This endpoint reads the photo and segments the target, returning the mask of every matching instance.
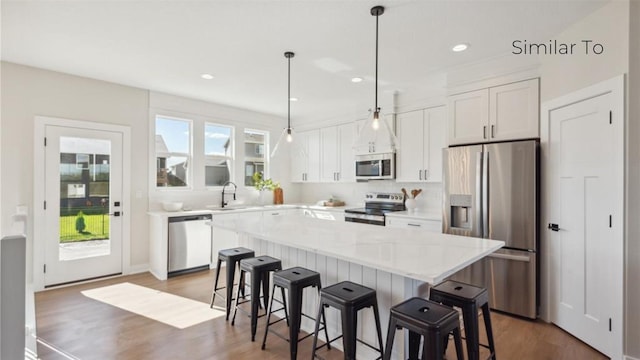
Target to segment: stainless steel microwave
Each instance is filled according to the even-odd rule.
[[[356,156],[355,168],[356,172],[356,180],[359,181],[374,180],[391,179],[395,178],[395,153],[381,153],[383,154],[360,155]]]

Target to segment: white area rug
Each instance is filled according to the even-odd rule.
[[[225,312],[215,309],[210,309],[208,304],[171,294],[126,282],[94,289],[82,291],[83,295],[93,299],[119,308],[166,324],[177,328],[182,329],[225,315]]]

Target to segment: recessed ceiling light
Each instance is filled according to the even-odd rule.
[[[210,80],[214,78],[214,76],[210,74],[206,73],[202,74],[201,73],[201,78],[203,79]]]
[[[291,97],[290,100],[291,102],[295,102],[298,101],[298,98],[294,97]]]
[[[358,83],[363,81],[363,78],[359,77],[355,77],[350,80],[354,83]]]
[[[456,52],[460,52],[466,50],[468,47],[468,45],[463,43],[462,44],[458,44],[454,46],[453,45],[452,51]]]

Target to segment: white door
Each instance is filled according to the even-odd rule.
[[[614,122],[610,113],[617,101],[610,92],[601,95],[572,103],[549,111],[549,192],[549,222],[548,238],[551,266],[549,277],[551,285],[550,319],[562,328],[613,359],[620,359],[622,355],[623,261],[623,165],[622,116],[617,115]]]
[[[45,265],[44,285],[49,286],[122,273],[122,237],[123,151],[123,133],[70,127],[45,125],[45,204],[44,235],[45,239],[44,254]]]
[[[356,125],[353,123],[338,125],[339,151],[339,156],[338,181],[343,182],[355,182],[355,153],[353,147],[356,131]]]
[[[425,166],[424,179],[430,182],[442,182],[442,157],[443,159],[442,149],[446,147],[446,135],[447,123],[445,107],[441,106],[425,110],[425,132],[424,137],[426,144],[424,151]]]
[[[474,91],[455,95],[448,97],[449,121],[449,145],[484,142],[488,141],[489,99],[489,93],[488,89]]]
[[[337,125],[320,129],[320,146],[322,150],[320,154],[321,158],[320,163],[321,170],[320,179],[321,182],[336,182],[338,179],[338,130]]]

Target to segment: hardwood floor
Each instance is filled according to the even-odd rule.
[[[237,317],[235,327],[221,317],[181,330],[89,298],[82,295],[81,291],[123,282],[128,282],[203,302],[209,303],[214,275],[214,271],[183,275],[160,282],[148,273],[134,275],[36,293],[37,335],[44,341],[80,359],[258,359],[288,359],[288,343],[272,335],[268,338],[266,350],[262,351],[260,347],[264,329],[264,318],[260,319],[256,343],[249,340],[250,323],[248,318]],[[520,359],[579,360],[607,358],[555,326],[538,321],[530,321],[492,312],[498,360]],[[310,359],[312,339],[308,338],[299,344],[298,359]],[[38,348],[40,358],[46,360],[63,358],[40,344]],[[327,360],[342,359],[342,353],[335,349],[329,351],[323,350],[321,354]],[[455,359],[454,346],[449,346],[448,359]],[[485,334],[481,329],[482,342]],[[489,353],[483,349],[481,355]]]

